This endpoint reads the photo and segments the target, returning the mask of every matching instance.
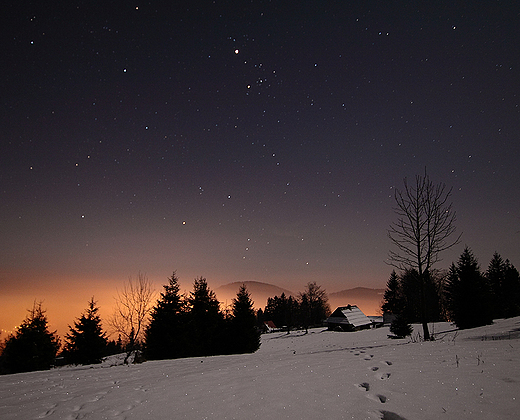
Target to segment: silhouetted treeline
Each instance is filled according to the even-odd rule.
[[[48,369],[55,364],[56,355],[60,347],[60,341],[55,331],[51,333],[48,329],[48,321],[44,311],[40,303],[35,302],[27,317],[22,323],[14,335],[10,335],[4,342],[2,346],[2,352],[0,356],[0,374],[6,374]]]
[[[499,254],[495,253],[486,271],[482,273],[477,259],[467,246],[456,263],[452,263],[447,273],[436,271],[429,272],[425,274],[426,283],[424,300],[426,304],[426,311],[428,322],[447,321],[452,321],[460,328],[469,328],[489,324],[496,318],[511,317],[520,315],[520,276],[518,270],[507,260],[503,260]],[[421,300],[419,295],[420,291],[417,271],[410,269],[400,273],[392,272],[386,287],[382,309],[386,313],[392,313],[398,316],[400,322],[414,323],[420,321],[420,310],[418,304]]]
[[[260,347],[260,334],[250,294],[244,285],[240,287],[229,312],[222,311],[215,294],[208,286],[205,278],[195,278],[192,292],[187,296],[181,295],[177,278],[175,272],[169,279],[152,311],[144,342],[123,343],[120,335],[117,341],[108,341],[102,327],[96,303],[92,297],[85,312],[69,328],[62,351],[58,354],[60,347],[60,340],[55,332],[49,332],[47,318],[40,304],[35,305],[14,335],[8,336],[0,346],[0,374],[47,369],[58,364],[92,364],[99,363],[108,355],[137,350],[147,358],[158,359],[254,352]]]
[[[120,338],[116,341],[107,341],[106,335],[101,326],[101,319],[97,314],[99,310],[93,298],[88,302],[88,307],[84,314],[75,322],[73,327],[69,326],[69,332],[65,337],[65,342],[60,354],[61,342],[57,334],[48,330],[48,320],[40,303],[35,303],[27,316],[15,333],[10,335],[5,339],[0,348],[0,374],[5,374],[41,370],[45,370],[57,365],[70,364],[89,364],[100,363],[104,357],[122,352],[124,348]]]
[[[315,282],[308,283],[304,292],[299,293],[298,297],[288,296],[283,293],[279,296],[272,297],[268,298],[264,311],[259,311],[258,318],[263,318],[259,321],[271,321],[279,328],[285,328],[289,330],[295,328],[307,328],[312,326],[321,325],[326,318],[330,315],[330,307],[328,303],[328,298],[325,291]]]
[[[164,359],[197,356],[253,352],[260,347],[260,336],[250,295],[245,286],[241,286],[236,297],[233,301],[231,313],[227,314],[222,311],[215,294],[208,286],[206,279],[202,277],[195,279],[192,292],[187,296],[181,295],[177,277],[174,272],[163,291],[157,304],[152,311],[150,323],[146,329],[144,351],[146,359]]]
[[[390,275],[384,295],[384,302],[382,306],[383,312],[388,312],[400,316],[410,322],[420,322],[421,318],[421,301],[420,296],[421,290],[418,271],[414,269],[408,269],[398,275],[394,270]],[[424,274],[424,288],[425,294],[424,299],[426,316],[429,322],[437,322],[445,319],[445,314],[442,307],[442,290],[444,277],[441,271],[432,271]]]
[[[174,272],[152,311],[150,321],[147,327],[144,342],[123,344],[120,335],[117,341],[108,341],[102,327],[97,305],[93,297],[88,303],[87,309],[69,328],[62,351],[58,353],[61,344],[56,332],[49,332],[47,318],[40,304],[35,305],[14,335],[10,335],[0,346],[0,374],[47,369],[58,364],[91,364],[100,363],[105,356],[129,350],[141,350],[147,359],[158,359],[254,352],[260,347],[260,334],[250,294],[244,285],[240,287],[230,312],[223,312],[214,292],[210,290],[205,279],[201,277],[195,280],[192,291],[188,296],[180,295],[178,280]]]

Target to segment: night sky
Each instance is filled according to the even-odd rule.
[[[206,277],[211,288],[234,281],[257,280],[297,291],[313,280],[331,292],[358,286],[383,288],[392,269],[385,262],[391,245],[386,232],[395,217],[393,191],[426,169],[433,182],[453,187],[452,202],[457,214],[457,233],[463,232],[461,243],[443,254],[437,268],[447,268],[468,244],[485,270],[495,250],[520,267],[520,5],[515,1],[463,2],[254,1],[52,2],[21,1],[1,6],[0,119],[0,327],[9,330],[23,319],[34,300],[42,300],[52,326],[60,333],[80,315],[93,295],[100,305],[102,318],[110,314],[116,289],[141,270],[160,288],[175,269],[186,291],[197,275]]]

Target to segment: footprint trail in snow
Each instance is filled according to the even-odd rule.
[[[382,373],[379,366],[375,366],[373,365],[368,367],[369,371],[375,373],[374,378],[376,382],[374,386],[368,381],[364,381],[356,384],[357,388],[366,393],[366,397],[371,400],[380,405],[382,404],[386,404],[389,399],[386,394],[384,387],[379,386],[377,382],[382,383],[391,377],[391,372],[386,370],[388,370],[394,365],[392,361],[385,360],[380,362],[386,369]],[[396,413],[386,410],[379,410],[379,412],[382,416],[382,420],[406,420],[405,418]],[[356,356],[362,356],[364,361],[372,361],[375,355],[371,354],[366,354],[366,351],[362,350],[357,350],[355,351],[350,351]]]

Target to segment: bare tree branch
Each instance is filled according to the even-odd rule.
[[[425,278],[431,272],[432,266],[440,260],[439,253],[459,243],[461,235],[457,236],[454,240],[450,239],[455,231],[456,214],[449,200],[453,189],[446,190],[446,185],[442,183],[436,185],[431,182],[425,169],[424,176],[417,175],[415,179],[415,186],[409,185],[405,177],[404,182],[404,190],[395,190],[395,206],[394,211],[398,217],[396,222],[392,223],[388,231],[388,237],[397,250],[390,250],[388,264],[404,271],[411,268],[417,270],[419,284],[421,292],[421,315],[425,340],[429,339],[429,334],[426,317]]]
[[[389,264],[400,269],[411,267],[416,269],[420,275],[430,270],[433,265],[440,261],[439,253],[450,248],[459,242],[461,234],[453,240],[448,239],[455,231],[456,214],[452,206],[448,201],[453,189],[446,190],[446,184],[434,185],[425,171],[424,176],[416,175],[416,186],[410,186],[405,178],[403,191],[396,190],[395,195],[396,206],[394,210],[398,217],[397,221],[392,224],[388,231],[388,235],[393,245],[397,246],[397,251],[390,250],[389,255]]]
[[[116,333],[120,334],[123,339],[126,343],[137,343],[142,340],[144,329],[148,320],[155,294],[150,281],[147,276],[139,272],[136,280],[134,282],[130,276],[127,283],[125,283],[122,290],[117,292],[116,302],[114,314],[109,320],[109,324]]]

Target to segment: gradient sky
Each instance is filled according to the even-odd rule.
[[[457,232],[463,232],[461,243],[446,253],[437,268],[446,268],[469,245],[485,270],[494,250],[520,267],[520,5],[516,2],[440,2],[304,1],[298,2],[265,1],[217,1],[95,2],[66,1],[56,6],[28,0],[2,6],[0,82],[0,328],[9,329],[22,320],[34,300],[43,300],[51,324],[61,332],[81,314],[92,294],[100,304],[102,317],[108,317],[116,290],[129,277],[143,271],[159,289],[175,269],[185,290],[191,289],[194,277],[203,275],[212,288],[234,281],[255,280],[298,291],[314,279],[330,293],[357,286],[383,288],[392,269],[385,262],[391,245],[386,231],[393,220],[394,190],[426,168],[433,182],[453,187],[452,201],[457,214]]]

